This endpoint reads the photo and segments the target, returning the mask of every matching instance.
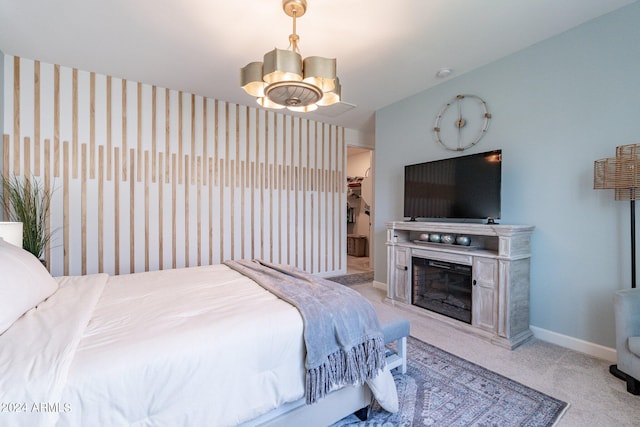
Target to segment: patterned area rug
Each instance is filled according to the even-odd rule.
[[[567,403],[558,400],[412,337],[408,337],[408,369],[406,375],[395,374],[394,378],[397,386],[400,405],[399,411],[395,414],[386,413],[375,402],[368,420],[364,422],[352,415],[336,423],[331,427],[358,426],[395,427],[400,426],[528,426],[553,426],[559,419],[567,408]]]
[[[348,286],[358,284],[365,283],[373,281],[374,277],[374,272],[373,271],[369,272],[344,275],[340,276],[329,277],[326,279]]]

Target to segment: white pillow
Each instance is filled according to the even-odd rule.
[[[20,317],[26,312],[40,303],[56,291],[58,287],[57,283],[38,259],[30,253],[5,241],[0,237],[0,335],[4,332]]]

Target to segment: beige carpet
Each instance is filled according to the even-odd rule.
[[[421,340],[521,383],[534,389],[569,403],[569,407],[556,426],[563,427],[582,427],[586,426],[609,427],[640,426],[640,396],[634,396],[626,392],[625,383],[608,373],[610,362],[602,360],[543,341],[534,339],[511,351],[497,346],[441,323],[416,314],[399,309],[383,302],[385,292],[368,284],[352,285],[375,305],[377,310],[399,311],[411,322],[411,335]]]

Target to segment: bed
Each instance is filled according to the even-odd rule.
[[[52,278],[33,256],[0,240],[0,425],[82,426],[95,425],[177,426],[276,425],[295,416],[308,422],[321,418],[305,415],[314,411],[324,416],[319,426],[337,420],[366,405],[371,390],[382,406],[397,411],[397,395],[391,374],[386,368],[362,384],[340,388],[308,405],[306,329],[300,310],[233,268],[225,264],[114,276],[101,274]]]

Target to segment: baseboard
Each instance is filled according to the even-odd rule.
[[[536,338],[548,342],[604,360],[614,363],[617,363],[617,354],[615,348],[607,347],[566,335],[534,326],[529,327]],[[379,289],[386,291],[388,284],[373,280],[373,287]]]
[[[614,363],[617,361],[617,354],[615,349],[586,341],[580,339],[544,329],[530,325],[530,328],[536,338],[548,342],[602,359]]]
[[[373,283],[373,287],[379,289],[386,291],[387,289],[387,284],[382,282],[376,281],[374,279]]]

